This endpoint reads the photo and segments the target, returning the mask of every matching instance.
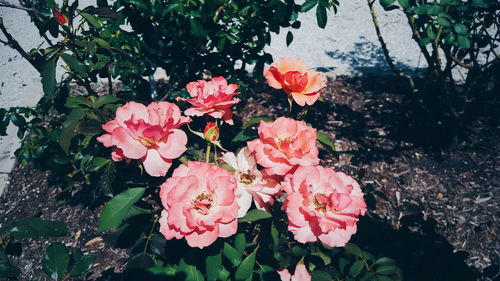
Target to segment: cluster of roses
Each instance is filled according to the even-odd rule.
[[[190,246],[202,248],[211,244],[219,237],[227,237],[237,233],[238,217],[244,217],[254,201],[256,208],[265,210],[279,198],[284,198],[283,208],[288,218],[288,229],[293,233],[296,240],[302,243],[320,240],[328,246],[344,246],[355,231],[359,215],[365,214],[366,207],[359,184],[348,175],[319,165],[318,150],[316,143],[316,130],[303,122],[280,116],[275,122],[261,122],[258,128],[258,138],[249,142],[237,155],[230,152],[224,153],[220,160],[234,168],[233,172],[218,165],[202,162],[193,161],[180,165],[161,186],[160,195],[164,209],[160,221],[160,232],[168,239],[184,237]],[[174,160],[186,152],[187,136],[179,127],[190,122],[191,118],[182,116],[178,106],[168,102],[153,102],[147,106],[134,102],[129,102],[116,110],[116,118],[102,126],[107,133],[97,139],[108,147],[113,147],[112,156],[114,161],[138,159],[142,162],[145,170],[150,176],[165,176]],[[270,86],[282,90],[299,105],[314,104],[327,81],[323,75],[307,68],[301,60],[282,58],[265,70],[265,76]],[[209,115],[215,119],[220,119],[229,124],[233,124],[231,106],[239,102],[236,84],[228,84],[224,77],[216,77],[209,81],[201,80],[189,83],[186,87],[192,99],[177,98],[193,105],[183,113],[189,116]],[[219,132],[216,121],[206,125],[204,135],[208,142],[216,142]],[[290,274],[282,272],[284,278],[290,278]]]

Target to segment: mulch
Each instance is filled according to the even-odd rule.
[[[325,146],[320,149],[321,164],[350,174],[360,182],[367,194],[367,202],[371,210],[367,216],[371,220],[383,223],[391,232],[405,229],[423,236],[429,234],[428,224],[454,253],[459,254],[473,271],[480,272],[486,267],[494,275],[500,261],[499,229],[500,165],[499,126],[497,116],[484,116],[474,121],[467,127],[466,138],[459,138],[444,148],[437,148],[419,143],[419,139],[432,139],[432,131],[409,129],[408,108],[404,95],[399,94],[401,85],[390,79],[341,78],[330,80],[323,96],[324,102],[317,103],[304,115],[307,121],[335,140],[336,153],[331,153]],[[97,222],[102,206],[91,209],[82,205],[58,205],[56,199],[59,189],[58,183],[51,182],[51,176],[28,166],[17,165],[10,175],[11,184],[8,190],[0,199],[0,223],[39,214],[42,218],[63,220],[69,227],[71,235],[57,239],[29,240],[23,241],[22,256],[13,258],[13,263],[22,269],[22,280],[50,280],[41,272],[41,256],[50,242],[59,241],[80,248],[85,254],[97,255],[97,263],[85,280],[94,280],[103,274],[99,280],[109,280],[114,273],[122,270],[128,256],[125,250],[112,249],[105,246],[96,230]],[[239,113],[235,120],[242,122],[258,116],[278,117],[287,114],[287,105],[284,94],[266,88],[256,87],[235,111]],[[362,229],[367,223],[362,223],[358,240],[364,235]]]

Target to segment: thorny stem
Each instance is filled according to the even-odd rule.
[[[149,234],[146,238],[145,236],[146,240],[145,247],[144,246],[143,254],[146,255],[147,248],[153,232],[156,225],[159,220],[158,215],[155,215],[154,217],[154,221]]]

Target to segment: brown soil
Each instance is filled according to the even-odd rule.
[[[335,140],[337,154],[331,154],[325,147],[319,151],[322,164],[351,174],[364,186],[371,211],[367,217],[385,224],[390,231],[398,231],[408,227],[414,233],[429,234],[424,225],[429,225],[452,246],[450,251],[462,254],[468,252],[464,257],[467,264],[479,271],[489,266],[494,271],[499,262],[500,246],[497,237],[499,229],[500,165],[498,118],[480,119],[469,126],[468,141],[453,144],[444,150],[427,149],[415,141],[427,132],[407,130],[405,102],[400,95],[396,94],[398,87],[390,80],[342,79],[330,81],[324,95],[325,102],[314,105],[306,115],[306,120]],[[49,280],[41,271],[41,254],[51,241],[61,241],[69,246],[76,246],[86,253],[97,255],[97,264],[86,280],[97,278],[102,273],[120,272],[127,257],[126,251],[105,248],[96,231],[97,219],[101,208],[89,209],[80,205],[66,206],[57,204],[55,199],[58,191],[57,185],[48,184],[46,173],[40,172],[29,166],[18,165],[12,173],[10,190],[0,198],[0,223],[41,213],[41,218],[62,220],[68,224],[72,234],[59,239],[24,241],[22,256],[13,259],[13,263],[22,269],[22,280]],[[287,103],[282,93],[267,89],[255,91],[244,103],[238,106],[239,118],[243,121],[259,116],[279,117],[286,114]],[[358,238],[363,237],[363,228],[370,223],[361,223]],[[366,235],[376,236],[380,233],[370,233]]]

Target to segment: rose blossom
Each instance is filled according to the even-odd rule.
[[[319,97],[322,89],[326,84],[326,79],[324,75],[313,70],[308,70],[306,64],[300,59],[295,59],[284,57],[280,58],[268,68],[264,68],[264,75],[266,78],[269,85],[274,88],[281,89],[294,99],[296,103],[301,106],[314,104]]]
[[[298,121],[285,117],[281,117],[273,122],[267,122],[261,121],[258,130],[259,138],[252,141],[248,142],[248,147],[255,156],[257,163],[264,167],[266,172],[270,175],[277,175],[282,176],[298,166],[304,166],[315,165],[319,163],[318,152],[316,145],[316,129],[310,127],[303,121]]]
[[[275,202],[273,197],[279,193],[280,189],[277,181],[269,176],[264,172],[258,171],[255,159],[248,148],[242,148],[236,157],[233,152],[224,153],[221,159],[236,170],[235,173],[237,180],[238,188],[236,192],[236,199],[240,208],[238,213],[238,217],[243,217],[247,212],[251,206],[252,198],[257,208],[263,210],[267,210],[267,206],[271,205]]]
[[[311,276],[308,272],[304,264],[297,264],[295,270],[294,275],[291,275],[287,269],[281,269],[277,271],[280,277],[281,281],[311,281],[312,277]]]
[[[214,142],[215,142],[218,140],[220,135],[220,131],[215,122],[208,122],[205,127],[203,135],[205,139],[206,140],[213,143]]]
[[[359,215],[363,215],[366,211],[366,205],[359,184],[351,177],[341,172],[336,172],[332,169],[319,166],[311,166],[307,167],[299,167],[293,174],[289,174],[282,183],[283,189],[288,193],[283,206],[288,217],[288,230],[292,232],[296,240],[301,243],[312,242],[318,239],[330,247],[344,246],[357,230],[356,225]]]
[[[116,118],[101,126],[107,133],[97,138],[106,147],[117,146],[112,152],[112,158],[115,162],[124,159],[141,159],[146,172],[152,176],[165,176],[171,165],[173,159],[180,157],[186,150],[187,138],[186,134],[179,127],[191,121],[189,117],[181,116],[181,112],[177,105],[167,102],[153,102],[146,107],[145,105],[132,101],[120,107],[116,110]]]
[[[236,90],[239,86],[236,84],[228,84],[226,79],[223,77],[215,77],[210,81],[198,80],[187,84],[186,88],[192,98],[193,99],[186,99],[178,97],[176,101],[187,101],[193,106],[185,111],[185,114],[189,116],[201,116],[207,114],[217,119],[223,118],[222,119],[229,124],[233,124],[231,106],[239,102],[239,98],[234,98],[235,95],[239,94]]]
[[[201,162],[189,162],[188,165],[182,165],[175,169],[172,176],[161,185],[160,196],[164,208],[160,221],[160,232],[169,240],[174,238],[179,239],[185,237],[188,244],[192,247],[202,248],[211,244],[219,237],[229,237],[237,232],[237,223],[238,205],[235,199],[236,179],[229,171],[221,167]]]

